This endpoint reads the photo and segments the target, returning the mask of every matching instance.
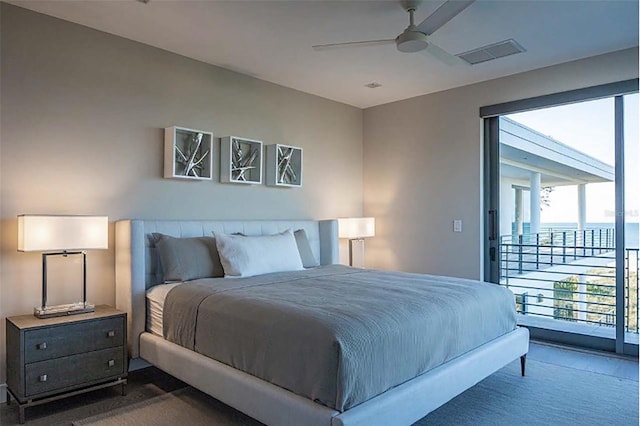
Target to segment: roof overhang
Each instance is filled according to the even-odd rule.
[[[532,172],[539,172],[541,176],[541,182],[543,186],[558,186],[600,182],[612,182],[614,178],[614,167],[517,122],[504,117],[500,117],[499,128],[501,175],[517,180],[528,181]]]

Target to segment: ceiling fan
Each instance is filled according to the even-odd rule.
[[[446,63],[452,65],[460,62],[457,58],[434,44],[429,38],[432,34],[472,4],[476,0],[447,0],[434,12],[418,25],[416,26],[414,22],[414,14],[417,8],[422,2],[422,0],[400,0],[401,5],[409,14],[409,26],[400,34],[394,39],[371,40],[317,45],[312,46],[313,49],[319,51],[337,48],[382,45],[395,43],[399,51],[410,53],[424,51]]]

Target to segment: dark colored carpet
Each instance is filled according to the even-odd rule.
[[[519,366],[517,362],[512,363],[452,400],[415,424],[420,426],[433,425],[630,425],[638,426],[638,382],[581,370],[528,360],[527,365],[527,376],[522,378],[519,373]]]
[[[519,362],[514,362],[420,420],[416,425],[571,425],[579,424],[602,425],[638,425],[638,382],[596,373],[529,360],[527,364],[527,378],[519,377]],[[116,387],[28,409],[27,414],[28,425],[89,425],[96,426],[173,425],[179,422],[185,425],[253,426],[259,423],[154,368],[131,373],[128,395],[120,397]],[[17,408],[3,406],[0,412],[0,424],[9,425],[17,424]]]

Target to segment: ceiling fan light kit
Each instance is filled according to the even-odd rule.
[[[414,30],[407,29],[396,38],[396,42],[397,48],[400,52],[411,53],[422,51],[428,47],[428,39],[427,35],[418,31]]]

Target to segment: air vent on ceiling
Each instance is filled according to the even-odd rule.
[[[485,46],[455,55],[472,65],[519,53],[523,52],[526,50],[514,40],[512,39],[507,40]]]

